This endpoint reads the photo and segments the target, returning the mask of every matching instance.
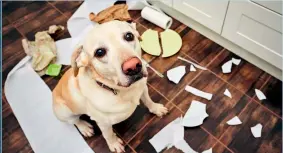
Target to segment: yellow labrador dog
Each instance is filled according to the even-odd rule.
[[[67,71],[61,79],[53,91],[53,107],[55,114],[59,120],[76,125],[79,130],[84,136],[89,137],[94,134],[92,126],[88,123],[79,119],[80,115],[85,114],[89,115],[91,119],[96,121],[111,151],[115,152],[124,152],[124,148],[122,142],[113,131],[112,125],[125,120],[131,115],[140,103],[140,99],[149,110],[150,112],[155,114],[160,117],[164,115],[168,112],[167,108],[160,104],[153,102],[148,94],[147,79],[148,74],[145,66],[141,61],[141,50],[139,42],[139,33],[137,32],[135,23],[129,23],[115,20],[95,26],[88,34],[81,45],[77,47],[72,56],[72,68]]]

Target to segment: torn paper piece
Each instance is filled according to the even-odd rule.
[[[230,125],[237,125],[242,124],[242,123],[238,117],[236,115],[235,117],[228,121],[227,124]]]
[[[201,91],[188,85],[185,87],[185,89],[186,91],[191,93],[197,96],[199,96],[208,100],[211,100],[213,95],[212,94]]]
[[[236,65],[239,65],[241,61],[241,59],[238,59],[232,58],[232,63]]]
[[[230,73],[232,68],[232,63],[233,65],[232,60],[231,60],[227,62],[222,65],[222,72],[225,73]]]
[[[173,146],[174,142],[174,133],[173,131],[175,126],[173,125],[175,124],[181,121],[181,117],[176,119],[170,123],[161,130],[154,136],[148,141],[152,144],[152,146],[155,148],[156,152],[161,152],[164,148],[168,147]]]
[[[176,84],[180,83],[179,82],[185,74],[186,73],[185,66],[179,66],[177,67],[176,67],[167,71],[167,75],[168,79]]]
[[[259,100],[263,100],[267,98],[266,97],[263,93],[263,92],[257,89],[255,89],[255,92]]]
[[[224,93],[224,95],[225,95],[230,98],[232,98],[232,96],[229,90],[227,88]]]
[[[188,127],[194,127],[198,126],[202,124],[204,119],[209,116],[206,112],[206,104],[203,103],[198,101],[193,100],[190,107],[186,113],[183,119],[182,125]]]
[[[203,153],[212,153],[212,148],[209,149],[202,152]]]
[[[190,66],[190,71],[196,71],[196,69],[192,63]]]
[[[262,129],[263,125],[262,127],[262,124],[258,123],[260,124],[255,125],[257,126],[251,127],[251,131],[254,137],[257,138],[261,137]]]
[[[207,70],[207,68],[201,66],[193,62],[183,58],[179,56],[178,55],[178,59],[179,59],[188,63],[193,64],[196,68],[204,70]]]
[[[181,123],[182,123],[182,117],[179,117],[170,123],[166,126],[159,132],[149,140],[149,141],[156,151],[156,152],[160,152],[164,149],[166,148],[168,149],[174,146],[179,149],[186,153],[196,153],[186,142],[184,139],[184,128]]]

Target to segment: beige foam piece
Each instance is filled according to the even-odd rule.
[[[170,29],[166,29],[165,31],[160,33],[161,37],[161,41],[163,52],[162,57],[168,57],[173,55],[177,53],[180,49],[182,45],[182,40],[179,34],[176,32]]]
[[[141,35],[142,39],[141,43],[140,43],[143,50],[147,53],[155,56],[159,56],[161,53],[161,48],[159,42],[158,32],[151,29],[146,30],[143,34]]]

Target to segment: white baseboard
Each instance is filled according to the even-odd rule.
[[[217,43],[230,51],[263,70],[273,76],[282,81],[282,71],[274,66],[244,49],[228,40],[220,35],[209,29],[201,24],[190,18],[170,7],[169,7],[163,3],[155,0],[149,0],[150,3],[158,7],[166,13],[171,16],[203,35]]]

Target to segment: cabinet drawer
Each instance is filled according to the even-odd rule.
[[[282,69],[282,16],[262,6],[250,1],[231,1],[228,9],[222,33],[222,36],[233,42],[238,45],[261,58],[270,63],[278,68]]]
[[[276,12],[280,14],[282,14],[282,1],[259,1],[253,0],[253,2],[258,4],[271,10]]]
[[[228,1],[206,1],[186,0],[173,0],[173,8],[179,11],[189,17],[209,28],[217,33],[221,33],[222,26],[224,21],[226,10],[228,5]]]

